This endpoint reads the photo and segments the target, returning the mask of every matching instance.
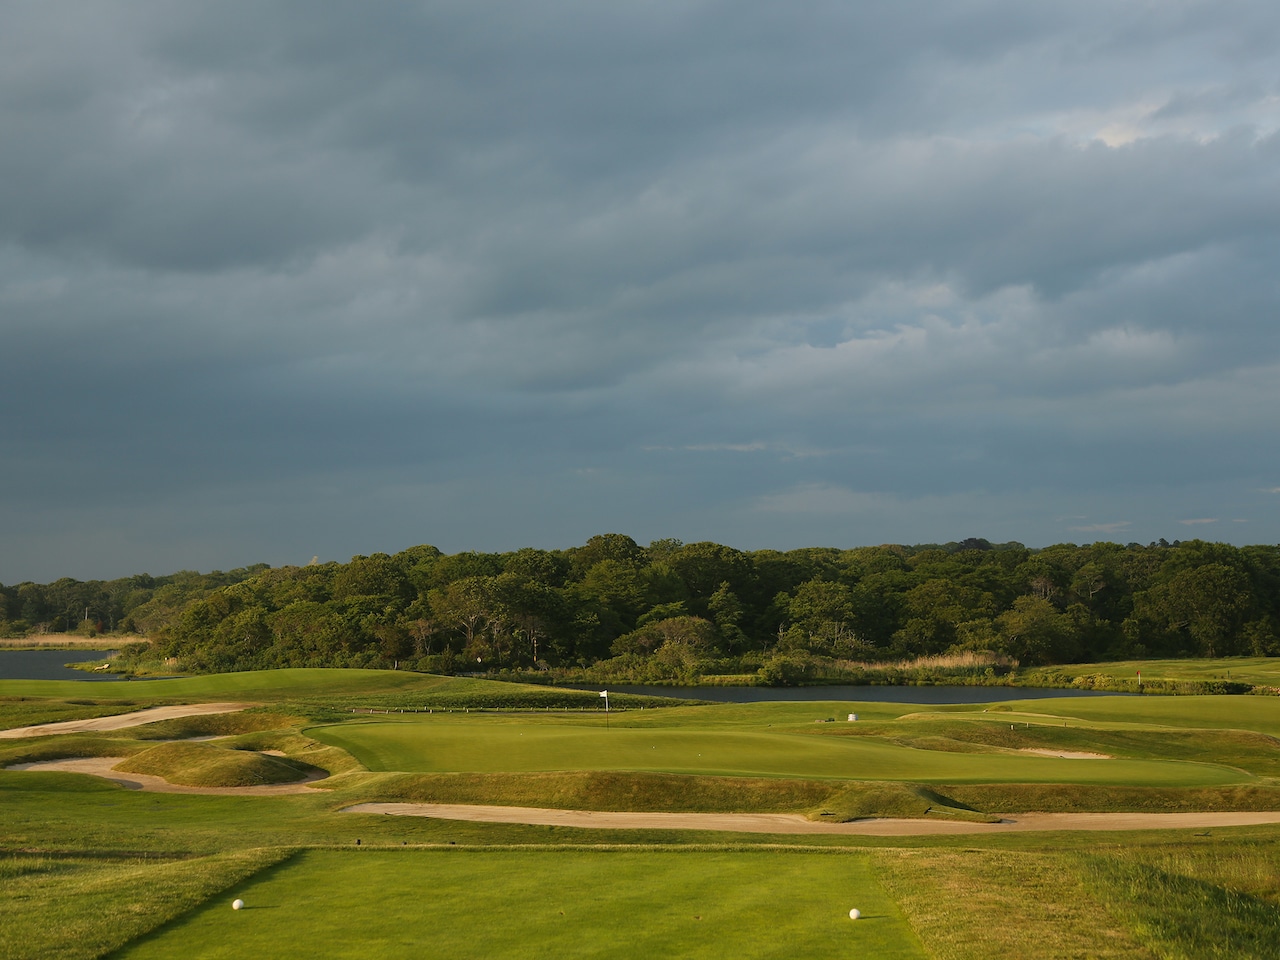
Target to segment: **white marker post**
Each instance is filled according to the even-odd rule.
[[[600,692],[599,696],[605,699],[606,717],[606,730],[609,726],[609,711],[608,690]]]

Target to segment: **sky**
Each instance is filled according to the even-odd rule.
[[[1045,544],[1204,538],[1241,544],[1280,542],[1280,5],[1253,0],[910,0],[843,2],[510,0],[415,2],[13,0],[0,6],[0,583],[327,561],[430,542],[445,551],[570,547],[604,531],[760,549],[985,539]]]

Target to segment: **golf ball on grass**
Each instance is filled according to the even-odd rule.
[[[232,904],[233,910],[240,910],[244,908],[245,904],[242,899],[235,899]]]
[[[860,911],[856,908],[850,910],[849,915],[850,919],[854,920],[858,920],[860,917]]]

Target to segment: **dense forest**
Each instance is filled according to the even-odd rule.
[[[147,654],[183,671],[222,671],[292,666],[400,667],[440,673],[560,672],[590,667],[596,675],[632,679],[689,679],[707,673],[757,672],[766,681],[781,682],[822,674],[822,664],[894,661],[941,654],[979,653],[1032,665],[1157,656],[1275,655],[1280,652],[1280,546],[1234,546],[1202,541],[1051,546],[1040,550],[976,539],[942,545],[743,551],[715,543],[660,540],[643,547],[625,535],[606,533],[568,550],[444,554],[430,546],[305,566],[251,566],[226,573],[138,576],[110,581],[0,584],[0,631],[11,636],[50,632],[141,634],[151,641]]]

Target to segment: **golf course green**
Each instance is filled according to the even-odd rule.
[[[1000,782],[1108,784],[1141,783],[1150,786],[1203,786],[1238,783],[1251,779],[1245,772],[1224,765],[1170,760],[1110,760],[1061,758],[1009,752],[962,753],[902,746],[876,738],[819,736],[798,732],[691,727],[684,729],[588,725],[568,719],[555,722],[536,717],[522,723],[471,714],[464,720],[436,717],[346,724],[308,730],[316,739],[351,752],[368,770],[383,772],[464,773],[535,772],[582,770],[643,771],[697,775],[778,777],[961,783]]]
[[[730,833],[718,829],[632,829],[475,822],[348,812],[359,804],[398,801],[613,810],[788,814],[833,822],[867,816],[989,822],[1030,811],[1125,812],[1280,811],[1280,699],[1266,696],[1108,697],[947,706],[858,703],[858,722],[847,722],[848,704],[813,702],[677,705],[619,701],[606,719],[594,695],[392,671],[285,670],[128,683],[0,682],[0,728],[111,717],[139,724],[110,730],[30,731],[0,744],[0,960],[244,957],[909,957],[913,958],[1274,957],[1280,938],[1280,826],[1199,827],[1089,834],[1066,831],[913,836],[909,824],[892,835]],[[256,703],[247,709],[181,717],[185,704]],[[160,704],[170,707],[169,719],[119,717]],[[88,763],[99,775],[60,771],[62,763]]]

